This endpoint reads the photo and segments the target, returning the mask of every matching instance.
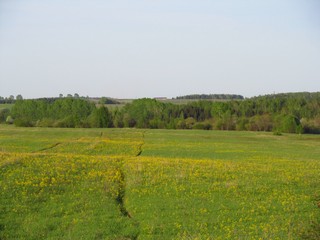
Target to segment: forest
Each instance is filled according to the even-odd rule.
[[[216,99],[227,100],[233,99],[236,100],[236,99],[240,100],[245,98],[241,95],[231,94],[194,94],[190,95],[180,96],[176,97],[176,99],[197,99],[195,100],[204,99],[209,99],[218,100]]]
[[[311,93],[304,92],[300,93],[275,94],[243,99],[223,101],[208,101],[202,99],[185,104],[166,103],[146,98],[134,100],[122,107],[115,107],[108,109],[107,105],[97,104],[87,99],[70,97],[51,99],[39,99],[35,100],[27,99],[16,100],[12,109],[4,108],[0,110],[0,123],[16,124],[16,126],[31,127],[92,128],[141,128],[164,129],[186,129],[260,131],[272,131],[276,134],[287,133],[320,133],[320,92]]]

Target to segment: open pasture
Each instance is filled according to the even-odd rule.
[[[5,109],[11,109],[12,108],[14,104],[0,104],[0,110]]]
[[[0,239],[320,239],[320,219],[320,137],[316,135],[293,135],[275,136],[270,133],[208,131],[112,129],[71,129],[17,128],[9,126],[0,126]]]

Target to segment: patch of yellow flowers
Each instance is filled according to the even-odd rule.
[[[64,186],[76,186],[83,185],[83,192],[103,191],[115,201],[126,190],[125,202],[131,214],[140,222],[141,238],[152,238],[152,236],[170,235],[177,239],[299,239],[301,233],[308,231],[309,223],[315,219],[319,210],[313,203],[313,195],[319,194],[320,162],[315,160],[301,161],[286,159],[260,158],[237,161],[213,159],[190,159],[147,157],[133,157],[140,151],[141,140],[90,138],[83,137],[53,147],[41,152],[32,153],[28,152],[22,153],[18,151],[0,152],[0,167],[4,169],[0,189],[12,192],[12,198],[35,198],[48,197],[53,197],[66,189]],[[26,206],[17,205],[12,211],[16,212],[23,211]]]
[[[319,213],[319,209],[314,205],[315,188],[319,183],[319,177],[320,161],[292,161],[284,159],[276,159],[264,158],[245,161],[215,160],[175,159],[152,157],[129,158],[125,167],[128,173],[127,186],[127,194],[128,208],[133,210],[133,215],[140,216],[141,227],[146,229],[146,239],[160,231],[156,229],[157,224],[165,224],[163,229],[168,229],[180,239],[299,239],[309,228],[311,223]],[[157,205],[159,209],[152,207],[154,213],[148,213],[149,209],[141,204],[152,206]]]

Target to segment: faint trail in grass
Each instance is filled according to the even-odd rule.
[[[318,217],[312,221],[310,223],[310,227],[304,230],[301,234],[301,238],[307,240],[320,239],[320,215],[318,215]],[[317,194],[314,199],[314,203],[316,207],[320,209],[320,194]]]
[[[140,156],[141,155],[143,151],[143,147],[145,143],[145,133],[148,131],[146,130],[142,132],[142,143],[139,145],[138,150],[138,154],[137,152],[136,157]]]
[[[126,208],[124,201],[125,196],[125,192],[126,182],[125,175],[121,167],[119,170],[120,176],[118,189],[118,193],[116,197],[116,202],[118,203],[120,211],[123,216],[131,218],[132,217],[131,215]]]
[[[135,220],[134,219],[128,210],[125,205],[126,187],[126,178],[124,168],[124,159],[118,159],[118,173],[121,175],[117,178],[117,182],[116,184],[118,185],[117,194],[115,197],[115,199],[118,205],[120,213],[124,217],[132,219],[138,230],[139,228],[139,223]],[[139,234],[139,230],[138,233],[135,235],[124,239],[130,239],[134,240],[138,239]]]
[[[120,176],[118,180],[118,193],[117,191],[116,201],[119,207],[121,214],[125,217],[132,219],[132,216],[126,207],[125,203],[126,187],[126,177],[124,169],[125,160],[123,159],[119,159],[118,161],[119,165],[119,169],[118,169]],[[138,147],[138,151],[135,157],[137,157],[141,155],[143,151],[143,147],[145,143],[145,134],[148,130],[144,130],[143,132],[142,130],[142,141],[140,145]],[[130,239],[136,240],[139,236],[139,232],[137,235],[131,237]],[[139,224],[140,223],[136,222],[137,227],[139,228]]]
[[[52,149],[62,144],[61,142],[58,142],[48,147],[40,149],[41,150],[33,151],[33,153],[40,152]]]
[[[56,147],[61,146],[59,145],[66,144],[72,142],[76,142],[80,140],[82,138],[77,138],[71,141],[59,142],[58,142],[48,147],[43,148],[32,152],[32,153],[36,153],[45,151],[53,149]]]

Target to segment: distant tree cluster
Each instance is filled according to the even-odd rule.
[[[19,93],[16,97],[13,95],[8,96],[10,97],[4,97],[0,96],[0,104],[11,104],[15,103],[15,101],[19,100],[23,100],[23,96],[20,94]],[[78,93],[73,94],[75,95],[69,94],[67,94],[66,97],[63,96],[63,94],[59,94],[59,97],[45,98],[35,98],[35,100],[39,100],[43,99],[45,100],[52,101],[52,102],[60,98],[81,98],[83,99],[86,97],[80,97]]]
[[[114,127],[121,128],[125,127],[134,128],[191,129],[204,129],[252,131],[273,131],[277,133],[285,132],[292,133],[320,133],[320,93],[293,93],[291,94],[283,94],[262,96],[249,99],[213,102],[204,100],[191,102],[187,104],[179,105],[161,102],[154,99],[139,99],[127,104],[121,108],[113,108],[111,111],[102,104],[95,105],[87,99],[75,98],[46,99],[30,100],[17,100],[10,113],[9,109],[0,111],[0,122],[13,122],[18,126],[74,127]]]
[[[260,97],[238,101],[225,101],[221,102],[201,101],[193,102],[182,105],[176,105],[168,103],[162,103],[152,99],[144,99],[136,100],[114,113],[114,126],[119,127],[156,128],[183,129],[205,129],[253,131],[269,131],[295,133],[320,133],[320,93],[315,93],[311,94],[304,94],[290,95],[277,95]]]
[[[180,96],[176,97],[176,99],[188,99],[205,100],[209,100],[207,99],[214,100],[240,100],[244,99],[244,97],[240,95],[230,94],[194,94],[190,95]]]
[[[67,127],[71,128],[76,127],[112,127],[111,118],[108,109],[103,106],[98,108],[91,102],[87,100],[78,98],[70,98],[54,99],[54,101],[50,99],[24,100],[16,101],[16,102],[10,113],[16,126],[33,127],[33,126],[42,127]]]
[[[66,98],[86,98],[84,97],[79,97],[81,96],[77,93],[74,93],[74,95],[70,94],[68,94],[67,93]],[[59,98],[64,98],[64,96],[61,92],[59,95]]]
[[[102,104],[119,104],[120,102],[110,98],[105,97],[101,97],[100,99],[99,97],[99,103]]]
[[[20,94],[16,96],[16,98],[12,95],[11,95],[8,97],[4,97],[0,96],[0,104],[12,104],[17,100],[22,100],[23,98],[21,94]]]

